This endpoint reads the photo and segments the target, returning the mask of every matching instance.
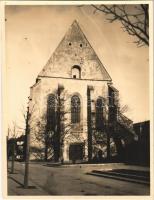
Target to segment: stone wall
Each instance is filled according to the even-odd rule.
[[[30,110],[32,110],[31,115],[31,124],[30,122],[31,130],[31,146],[41,146],[43,149],[43,142],[36,139],[37,136],[42,134],[42,138],[45,130],[46,121],[47,105],[47,99],[49,94],[55,94],[56,90],[58,89],[58,85],[63,85],[64,89],[62,94],[65,99],[64,106],[66,113],[66,119],[65,123],[71,123],[71,115],[70,111],[71,105],[71,98],[74,94],[78,95],[81,101],[81,121],[79,126],[77,129],[72,127],[71,131],[66,135],[64,145],[64,160],[69,160],[68,152],[69,144],[77,142],[85,142],[85,159],[87,159],[87,86],[93,86],[93,90],[91,93],[91,98],[92,102],[91,105],[94,112],[95,110],[95,102],[98,97],[103,97],[107,99],[108,90],[107,81],[91,81],[74,79],[50,78],[42,78],[35,86],[31,88],[30,106]],[[36,125],[40,122],[40,126]]]

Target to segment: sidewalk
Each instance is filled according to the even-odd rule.
[[[21,195],[26,196],[24,195],[28,196],[32,196],[36,195],[36,194],[40,196],[42,195],[46,196],[44,195],[49,195],[48,192],[47,192],[40,187],[36,182],[34,183],[31,179],[31,177],[29,177],[29,181],[28,185],[30,186],[26,189],[24,187],[24,176],[23,171],[17,170],[15,169],[13,174],[11,174],[8,170],[8,195],[15,195],[13,196]]]

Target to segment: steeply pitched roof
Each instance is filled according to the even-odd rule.
[[[58,68],[59,67],[56,63],[58,60],[58,58],[61,59],[63,58],[64,60],[68,59],[76,60],[74,62],[80,62],[78,58],[77,57],[73,58],[71,57],[72,55],[71,54],[75,55],[78,54],[78,55],[82,54],[86,61],[87,62],[93,61],[94,64],[97,69],[90,68],[90,66],[91,65],[87,65],[86,68],[88,68],[89,66],[89,71],[91,70],[95,71],[95,78],[101,80],[111,80],[111,78],[95,52],[88,40],[81,29],[77,21],[75,20],[70,27],[54,52],[43,69],[39,74],[39,76],[55,76],[56,71],[55,73],[56,68],[60,74],[61,69],[62,71],[66,69],[66,67],[62,69]],[[91,75],[87,75],[87,78],[88,77],[92,77],[89,79],[93,79],[92,74]],[[81,51],[79,45],[83,45],[82,52]],[[72,60],[71,62],[70,60],[68,61],[73,64]],[[63,67],[65,65],[64,61],[63,63]],[[89,73],[90,74],[87,69],[87,74]],[[63,74],[65,77],[65,72]],[[77,56],[80,57],[82,56]]]

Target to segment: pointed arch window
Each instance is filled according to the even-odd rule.
[[[73,95],[75,96],[72,96],[71,101],[71,122],[74,123],[79,123],[80,122],[80,118],[81,104],[80,99],[77,95]]]
[[[103,104],[104,106],[103,98],[98,98],[96,101],[96,129],[99,130],[103,130],[104,126],[103,113]]]
[[[72,78],[76,79],[80,79],[81,77],[81,70],[80,66],[76,65],[75,64],[72,68]]]
[[[48,97],[47,102],[47,130],[54,130],[56,122],[56,101],[55,96],[54,94],[50,94]]]

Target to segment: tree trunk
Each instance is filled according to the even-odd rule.
[[[92,134],[91,119],[91,98],[90,93],[90,89],[88,86],[87,91],[87,120],[88,134],[88,161],[91,162],[92,158]]]
[[[110,161],[110,131],[108,126],[106,132],[107,130],[107,161]]]
[[[14,173],[14,169],[15,155],[15,141],[13,141],[12,148],[12,160],[11,164],[12,162],[11,169],[11,173],[13,174]]]
[[[44,140],[46,140],[45,143],[45,158],[44,158],[46,162],[48,159],[48,150],[47,139]],[[46,136],[47,138],[47,135]]]
[[[124,159],[124,152],[125,154],[124,150],[125,150],[122,145],[121,139],[117,138],[119,137],[114,137],[114,140],[116,147],[119,160],[119,161],[123,161]]]
[[[55,162],[58,162],[60,158],[60,143],[61,129],[61,121],[60,116],[61,108],[60,110],[61,105],[60,94],[61,92],[59,86],[58,88],[58,98],[57,113],[57,129],[55,137]]]

